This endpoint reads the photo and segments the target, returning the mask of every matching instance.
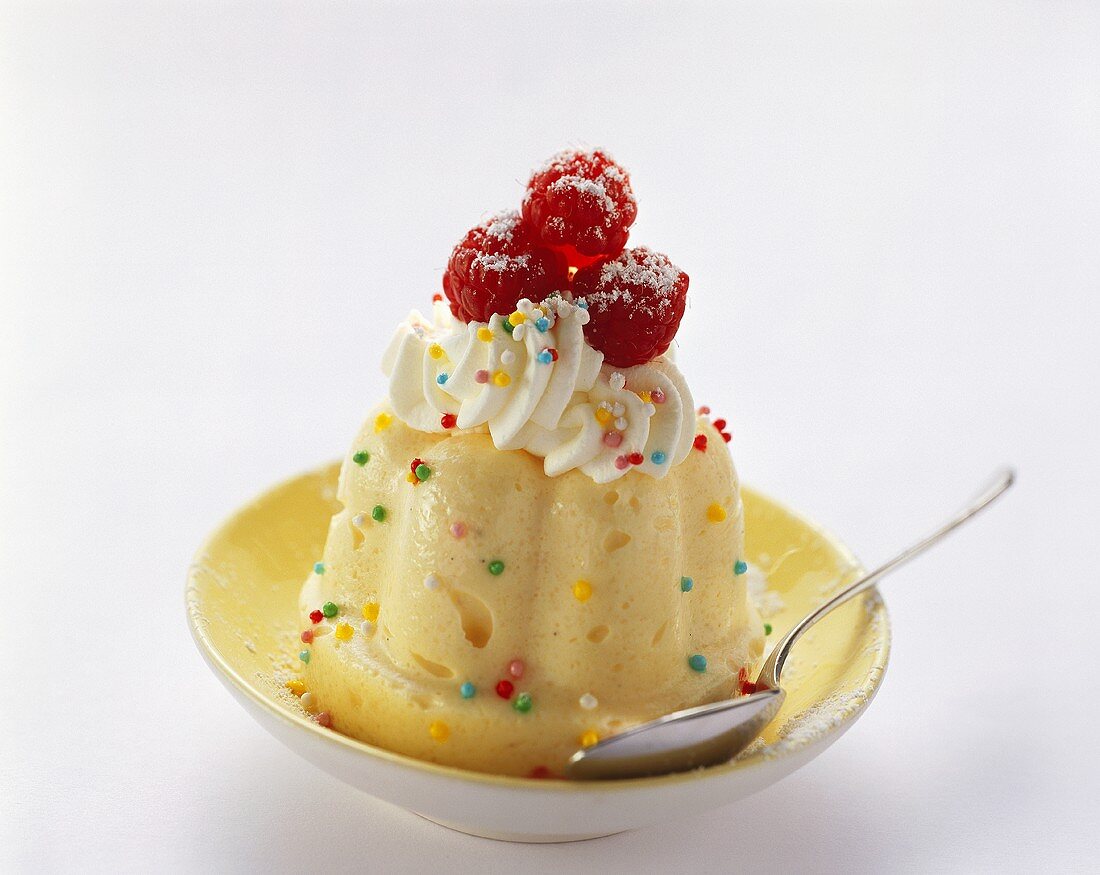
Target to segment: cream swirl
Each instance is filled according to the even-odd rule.
[[[488,323],[460,323],[442,302],[436,302],[431,321],[415,311],[400,325],[383,358],[383,370],[390,380],[390,399],[396,416],[420,431],[487,430],[498,450],[524,450],[543,458],[546,475],[556,476],[577,468],[600,484],[615,480],[634,468],[659,478],[689,454],[694,436],[694,402],[682,376],[667,354],[643,365],[618,370],[603,363],[603,355],[585,341],[583,328],[589,318],[584,303],[553,296],[538,305],[523,299],[510,317],[494,315]]]

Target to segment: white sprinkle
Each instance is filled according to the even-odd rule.
[[[558,316],[564,318],[570,315],[574,309],[573,305],[563,299],[559,299],[556,304],[556,309]]]
[[[628,426],[628,420],[624,417],[618,417],[614,422],[615,428],[621,431],[625,431]]]
[[[595,696],[589,693],[586,693],[579,698],[579,706],[586,710],[594,710],[599,704]]]
[[[316,706],[316,697],[312,692],[304,692],[300,698],[302,706],[308,711],[313,711]]]
[[[512,334],[514,340],[519,341],[523,340],[527,332],[527,326],[525,322],[515,327]]]
[[[611,412],[612,408],[612,404],[607,401],[601,401],[598,406],[601,409]]]
[[[360,629],[363,634],[367,636],[372,635],[375,630],[375,624],[368,620],[363,620],[360,625]]]
[[[612,372],[609,382],[612,389],[616,391],[620,391],[624,389],[626,384],[626,378],[621,372]]]
[[[515,360],[515,353],[510,350],[505,350],[501,355],[501,362],[505,365],[511,365]]]
[[[441,586],[441,582],[437,576],[433,574],[429,574],[424,581],[424,586],[430,590],[437,590]]]
[[[354,516],[352,520],[353,524],[358,527],[362,527],[366,522],[367,517],[365,513],[359,513]]]
[[[625,408],[623,404],[616,401],[613,405],[612,410],[613,415],[617,417],[623,416],[625,413]]]

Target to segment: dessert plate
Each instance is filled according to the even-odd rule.
[[[837,740],[872,701],[888,661],[890,637],[886,608],[875,589],[841,608],[810,630],[786,667],[784,707],[762,736],[733,762],[707,769],[655,778],[599,782],[524,779],[471,772],[417,760],[354,740],[317,725],[283,684],[292,674],[298,648],[297,591],[322,549],[330,516],[340,507],[335,497],[338,465],[332,464],[282,483],[235,513],[200,549],[188,574],[186,598],[189,627],[203,657],[232,694],[264,728],[296,753],[350,785],[448,827],[470,834],[503,840],[545,842],[594,838],[667,820],[670,810],[686,818],[750,795],[790,774]],[[849,550],[814,524],[753,490],[745,488],[746,555],[767,587],[758,595],[766,621],[774,628],[769,641],[778,641],[789,626],[863,571]]]

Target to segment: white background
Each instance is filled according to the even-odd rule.
[[[1100,245],[1100,6],[1092,3],[502,4],[5,4],[0,5],[0,311],[3,641],[0,713],[0,868],[252,871],[581,871],[1073,871],[1098,862],[1097,544]],[[561,145],[604,144],[631,170],[641,209],[632,240],[665,250],[691,274],[691,306],[681,330],[680,358],[699,399],[730,419],[741,475],[839,532],[867,562],[884,557],[967,496],[999,462],[1018,465],[1020,485],[998,508],[885,586],[896,638],[892,665],[874,707],[838,745],[797,775],[742,803],[690,821],[574,846],[510,846],[454,834],[356,793],[283,750],[239,709],[202,664],[185,629],[181,587],[192,549],[231,510],[274,482],[343,453],[361,418],[384,390],[378,358],[394,323],[436,291],[451,245],[486,212],[517,204],[529,169]]]

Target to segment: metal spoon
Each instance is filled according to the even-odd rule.
[[[772,720],[779,710],[785,697],[780,685],[781,672],[793,646],[812,625],[835,608],[868,589],[888,573],[920,554],[989,505],[1014,483],[1014,470],[1004,468],[967,507],[938,529],[851,585],[798,622],[777,644],[764,664],[756,682],[759,691],[749,695],[678,711],[607,738],[574,754],[565,768],[569,778],[586,780],[631,778],[684,771],[726,762],[747,747]]]

